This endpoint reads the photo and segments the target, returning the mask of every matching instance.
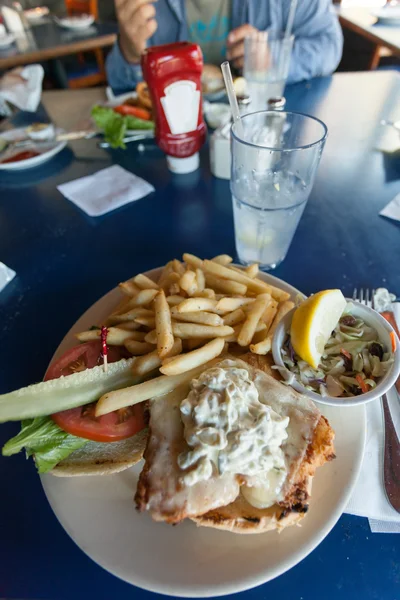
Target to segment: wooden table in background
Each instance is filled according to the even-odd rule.
[[[51,21],[31,28],[22,35],[17,37],[15,43],[8,48],[0,50],[0,71],[22,65],[54,59],[64,56],[96,49],[112,46],[117,38],[118,27],[116,23],[103,23],[93,24],[90,28],[80,31],[63,29]]]
[[[382,48],[387,48],[395,55],[400,56],[400,26],[392,25],[384,25],[378,22],[376,18],[365,8],[345,8],[338,6],[336,9],[342,27],[350,30],[375,44],[375,48],[372,54],[369,68],[373,69],[378,66]]]

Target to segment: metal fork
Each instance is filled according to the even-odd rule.
[[[395,510],[400,513],[400,442],[396,432],[390,411],[386,394],[383,394],[382,401],[384,420],[384,488],[388,501]],[[364,289],[360,288],[359,293],[355,287],[353,294],[353,300],[370,307],[374,309],[374,298],[375,290]]]

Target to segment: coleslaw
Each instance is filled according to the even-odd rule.
[[[356,317],[345,311],[341,317],[326,345],[318,369],[314,369],[306,362],[296,355],[291,344],[289,333],[281,350],[282,359],[291,376],[285,375],[286,382],[289,386],[295,379],[307,389],[319,393],[323,396],[340,397],[352,397],[366,392],[376,387],[378,380],[386,374],[394,360],[392,352],[388,351],[381,342],[375,329],[367,324],[361,318]]]

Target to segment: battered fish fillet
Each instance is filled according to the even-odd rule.
[[[312,480],[317,467],[334,458],[334,433],[329,424],[312,402],[292,389],[278,382],[279,374],[272,367],[271,357],[248,354],[241,357],[247,364],[256,384],[265,391],[265,403],[280,407],[290,418],[289,427],[304,423],[303,447],[292,462],[284,488],[284,500],[266,509],[258,509],[249,504],[240,493],[240,486],[243,482],[239,477],[231,474],[217,475],[206,481],[201,481],[189,487],[181,483],[182,472],[177,465],[177,456],[187,448],[183,435],[183,429],[179,409],[180,403],[190,390],[187,386],[153,402],[151,406],[150,433],[145,455],[145,465],[139,479],[135,500],[139,511],[147,510],[155,520],[176,523],[188,517],[199,525],[218,528],[240,533],[259,533],[275,529],[279,530],[299,522],[307,512]]]

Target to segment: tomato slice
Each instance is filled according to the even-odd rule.
[[[98,442],[112,442],[128,438],[145,428],[144,405],[140,404],[113,412],[100,417],[95,417],[94,412],[96,402],[88,405],[55,413],[51,416],[60,428],[73,435]],[[50,366],[45,374],[45,380],[53,379],[64,376],[93,367],[102,363],[101,342],[96,341],[82,344],[72,348]],[[109,364],[127,356],[124,347],[109,346],[107,355]]]
[[[98,442],[110,442],[117,441],[131,437],[141,430],[145,428],[144,412],[141,404],[116,411],[100,417],[93,416],[96,402],[82,407],[68,410],[53,414],[52,418],[57,424],[62,429],[73,435]]]

